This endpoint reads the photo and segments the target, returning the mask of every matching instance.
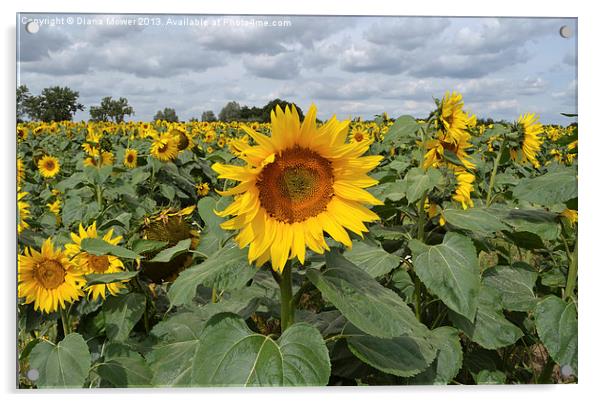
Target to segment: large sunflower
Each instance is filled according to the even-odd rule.
[[[103,255],[99,256],[87,253],[81,250],[81,240],[87,238],[95,238],[99,237],[97,232],[96,221],[90,227],[84,228],[80,223],[78,234],[71,232],[71,238],[73,242],[65,246],[67,255],[72,258],[75,265],[85,274],[107,274],[121,272],[125,269],[123,263],[118,257],[107,255]],[[105,299],[107,290],[113,296],[126,286],[123,281],[106,284],[91,285],[86,288],[88,295],[95,300],[99,298]],[[122,237],[118,236],[113,238],[113,230],[111,229],[101,238],[106,242],[116,246],[121,241]]]
[[[468,136],[467,129],[476,125],[476,116],[470,116],[463,110],[464,104],[461,94],[456,92],[451,93],[447,92],[441,102],[440,107],[440,113],[436,124],[442,129],[445,134],[445,141],[455,143],[460,142]]]
[[[150,150],[151,155],[161,161],[166,162],[172,160],[176,158],[178,154],[179,137],[174,137],[166,133],[164,133],[155,139],[152,144]]]
[[[65,303],[69,303],[78,299],[83,295],[82,288],[85,283],[82,273],[75,269],[63,251],[59,249],[55,250],[51,238],[43,242],[41,252],[26,247],[23,255],[18,257],[18,297],[25,297],[25,304],[34,303],[34,309],[49,313],[57,311],[59,306],[65,309]]]
[[[247,147],[240,157],[246,162],[246,166],[234,166],[217,163],[212,166],[220,177],[241,182],[237,186],[220,194],[236,196],[234,202],[221,212],[216,212],[219,216],[233,215],[234,218],[222,224],[222,228],[229,230],[239,230],[236,240],[241,249],[249,245],[248,259],[259,266],[271,259],[273,269],[281,272],[288,259],[297,257],[302,264],[305,260],[306,246],[320,254],[329,249],[322,232],[326,232],[334,239],[351,248],[351,240],[345,228],[359,235],[368,231],[364,223],[378,220],[379,216],[362,204],[379,205],[384,204],[364,189],[379,183],[366,174],[380,163],[382,156],[362,156],[369,148],[370,142],[346,143],[349,121],[340,122],[334,117],[320,127],[316,125],[316,107],[312,104],[305,119],[301,125],[296,108],[286,108],[284,112],[279,106],[271,113],[272,135],[268,137],[244,126],[243,130],[253,138],[258,145]]]
[[[41,158],[38,162],[38,168],[42,176],[46,178],[51,178],[55,176],[59,173],[60,169],[60,165],[59,160],[55,157],[47,155]]]
[[[526,159],[536,168],[540,168],[540,164],[536,156],[540,149],[543,141],[540,137],[544,130],[541,123],[539,123],[539,117],[532,113],[528,113],[520,116],[517,122],[522,128],[524,135],[522,143],[522,148],[523,160]]]

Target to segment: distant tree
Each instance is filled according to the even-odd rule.
[[[189,122],[199,122],[199,119],[195,117],[191,117],[189,120]]]
[[[277,105],[281,107],[284,110],[286,106],[291,106],[295,107],[298,113],[301,120],[303,120],[304,116],[301,108],[294,104],[284,100],[278,98],[269,102],[263,107],[262,111],[261,120],[259,121],[266,122],[270,122],[270,117],[271,111],[275,109]]]
[[[238,120],[240,119],[240,115],[241,109],[240,105],[236,101],[231,101],[226,104],[220,111],[218,116],[220,121],[228,122]]]
[[[244,106],[241,108],[240,115],[240,120],[247,121],[261,121],[262,119],[263,113],[263,109],[261,108]]]
[[[19,123],[24,120],[27,113],[26,110],[26,105],[27,101],[31,95],[26,85],[20,85],[16,91],[16,118]]]
[[[121,97],[116,100],[109,96],[102,99],[99,106],[92,106],[89,111],[91,119],[94,121],[107,121],[111,120],[117,123],[124,121],[125,116],[129,116],[134,114],[134,108],[128,104],[128,99]]]
[[[157,112],[153,118],[153,120],[164,120],[170,122],[177,122],[180,120],[179,119],[174,108],[164,108],[161,112],[161,110]]]
[[[202,114],[201,119],[203,122],[212,122],[217,121],[217,119],[213,111],[209,110],[208,111],[204,111]]]
[[[38,120],[47,122],[54,121],[59,121],[72,120],[75,113],[79,110],[83,111],[85,106],[78,102],[79,92],[74,91],[67,87],[62,87],[56,86],[43,89],[41,94],[37,96],[28,96],[23,101],[23,111],[33,120]]]

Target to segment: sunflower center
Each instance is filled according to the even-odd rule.
[[[46,169],[49,170],[53,170],[55,167],[54,161],[50,160],[46,162]]]
[[[178,148],[179,150],[183,150],[187,148],[188,147],[190,143],[188,138],[186,135],[186,134],[180,132],[178,135],[179,135],[179,139]]]
[[[34,275],[38,282],[46,289],[54,289],[60,286],[64,282],[65,274],[65,270],[62,264],[55,260],[45,260],[36,265],[34,272]]]
[[[97,273],[103,273],[108,269],[110,265],[108,256],[103,256],[89,255],[88,260],[89,266],[91,270]]]
[[[134,155],[131,153],[127,155],[127,159],[128,163],[133,163],[134,159]]]
[[[313,151],[303,148],[295,147],[284,151],[275,158],[274,162],[266,166],[258,177],[257,185],[259,190],[260,203],[266,210],[270,216],[277,220],[288,223],[300,222],[317,215],[325,210],[334,193],[333,187],[334,177],[332,167],[330,162]]]
[[[364,136],[362,132],[356,132],[354,135],[354,137],[355,141],[360,142],[362,142],[364,140]]]
[[[158,152],[161,153],[163,153],[167,151],[169,147],[170,146],[166,143],[162,144],[158,149]]]

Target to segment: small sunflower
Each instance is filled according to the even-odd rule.
[[[372,142],[372,139],[373,140],[371,136],[365,129],[358,125],[358,126],[353,127],[350,133],[349,137],[349,141],[352,142],[360,143],[365,141]]]
[[[329,249],[324,237],[325,231],[335,240],[351,248],[352,243],[346,228],[359,235],[369,231],[363,223],[378,220],[379,216],[363,205],[382,205],[383,203],[364,189],[379,182],[366,174],[380,163],[382,156],[362,156],[370,147],[370,143],[346,143],[349,121],[340,122],[334,117],[319,127],[316,123],[317,108],[312,104],[302,124],[295,107],[282,110],[279,106],[271,113],[272,133],[271,138],[242,125],[243,130],[256,141],[258,145],[247,148],[240,157],[246,162],[246,166],[234,166],[217,163],[212,166],[222,179],[230,179],[242,182],[235,187],[220,194],[235,196],[235,201],[217,215],[222,216],[233,214],[234,218],[222,224],[222,228],[228,230],[239,230],[236,240],[241,249],[249,245],[248,260],[260,266],[270,259],[273,270],[282,272],[287,260],[297,257],[303,265],[307,247],[320,254]]]
[[[83,274],[75,269],[64,252],[59,249],[55,250],[51,238],[44,241],[40,252],[27,247],[24,252],[18,259],[18,297],[25,297],[25,304],[34,303],[34,309],[47,313],[57,312],[59,306],[64,309],[66,304],[76,301],[83,295],[82,288],[85,284]]]
[[[59,214],[60,216],[61,206],[61,200],[62,199],[58,198],[52,203],[48,203],[47,206],[49,209],[49,211],[58,216]]]
[[[196,191],[198,196],[203,197],[207,195],[209,193],[210,189],[209,184],[204,182],[203,182],[196,185]]]
[[[50,156],[46,155],[39,160],[38,164],[38,168],[41,174],[45,178],[52,178],[58,174],[60,170],[60,163],[57,157]]]
[[[137,157],[138,151],[134,149],[126,149],[124,155],[123,165],[131,169],[136,168],[137,164]]]
[[[27,192],[19,192],[17,197],[18,205],[18,235],[25,229],[29,228],[29,224],[24,220],[29,218],[30,214],[29,207],[30,207],[29,203],[23,200],[29,193]]]
[[[153,141],[150,151],[152,156],[159,160],[163,162],[167,162],[172,160],[176,158],[178,154],[178,147],[179,139],[164,133]]]
[[[124,266],[122,261],[117,257],[109,255],[103,255],[99,256],[91,254],[81,250],[81,240],[87,238],[99,238],[96,227],[96,221],[86,229],[80,224],[78,233],[71,233],[71,238],[73,243],[67,244],[65,248],[67,255],[72,258],[75,265],[79,270],[85,274],[108,274],[124,271]],[[106,284],[91,285],[86,288],[89,297],[95,300],[99,298],[105,299],[107,290],[110,295],[115,295],[125,288],[125,281]],[[113,238],[113,230],[111,229],[101,238],[106,242],[116,246],[122,239],[121,235]]]
[[[539,168],[540,164],[536,156],[540,149],[543,142],[539,135],[543,133],[543,128],[541,123],[539,123],[539,117],[532,113],[520,115],[517,124],[521,126],[524,135],[521,148],[522,148],[523,160],[525,159],[531,163],[535,168]]]
[[[573,227],[578,221],[578,212],[579,211],[566,208],[560,213],[560,215],[568,220]]]

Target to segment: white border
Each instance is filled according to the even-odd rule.
[[[3,89],[0,110],[2,114],[2,163],[0,188],[4,189],[1,218],[3,263],[1,267],[3,288],[1,293],[3,328],[1,332],[2,360],[0,366],[3,392],[8,399],[30,400],[39,397],[52,401],[140,398],[150,401],[170,399],[226,401],[230,400],[261,401],[276,399],[290,401],[306,401],[311,398],[322,400],[437,400],[441,401],[576,400],[589,400],[596,392],[600,374],[600,337],[601,333],[599,291],[602,267],[597,252],[601,249],[600,224],[600,156],[602,132],[600,105],[601,85],[600,41],[602,37],[600,15],[592,5],[596,2],[507,0],[499,1],[475,1],[451,0],[398,2],[381,0],[332,2],[324,1],[252,1],[239,0],[204,2],[180,0],[138,2],[119,0],[76,2],[65,0],[30,0],[3,4],[1,16],[3,32],[2,51]],[[579,385],[565,386],[393,387],[365,387],[317,389],[229,390],[211,389],[104,390],[36,393],[15,391],[14,302],[15,215],[14,210],[14,161],[15,15],[18,11],[27,12],[171,13],[264,14],[401,15],[579,17],[579,122],[581,134],[579,185],[581,196],[579,224],[580,240],[580,295],[579,318],[580,334]]]

